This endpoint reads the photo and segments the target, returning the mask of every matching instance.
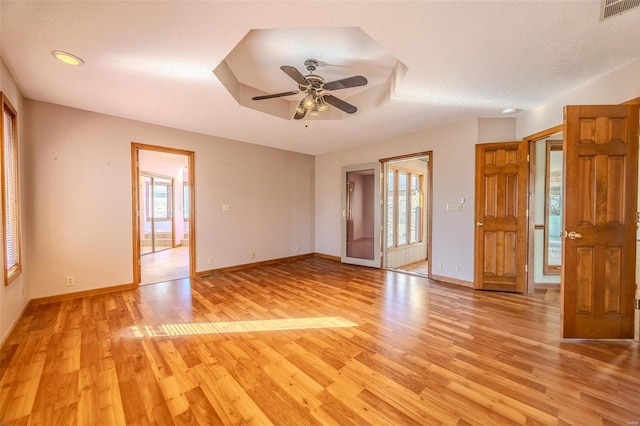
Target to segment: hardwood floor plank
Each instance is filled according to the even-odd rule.
[[[557,297],[481,292],[406,274],[345,265],[318,257],[236,271],[218,272],[203,279],[183,280],[28,307],[0,352],[0,425],[68,424],[91,425],[331,425],[501,425],[512,424],[603,425],[640,423],[640,345],[630,341],[564,341],[559,338],[560,311]],[[342,325],[329,318],[349,321]]]

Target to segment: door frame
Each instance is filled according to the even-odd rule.
[[[535,289],[534,270],[534,263],[535,249],[534,245],[535,239],[535,169],[536,162],[535,149],[535,143],[539,140],[547,138],[555,134],[563,132],[563,125],[561,124],[523,138],[523,142],[527,144],[529,156],[528,167],[528,208],[529,214],[527,218],[527,273],[525,279],[526,282],[525,287],[525,293],[533,293]]]
[[[423,204],[425,205],[424,212],[427,216],[426,230],[427,260],[427,278],[432,279],[432,232],[433,204],[432,200],[433,194],[433,151],[425,151],[416,153],[380,159],[382,176],[381,189],[382,211],[381,221],[382,233],[381,239],[382,247],[382,264],[383,268],[387,268],[386,226],[387,222],[386,196],[386,187],[387,181],[386,168],[389,163],[398,161],[402,161],[425,157],[428,157],[428,167],[426,175],[427,185],[423,186],[424,200]]]
[[[133,251],[132,255],[133,263],[133,283],[135,287],[139,287],[141,280],[141,258],[139,217],[140,213],[139,198],[140,200],[139,181],[140,170],[139,163],[139,151],[153,151],[186,156],[188,163],[189,213],[189,270],[190,278],[196,278],[195,263],[196,256],[195,211],[195,153],[191,151],[139,143],[131,142],[131,174],[132,204],[132,233]]]

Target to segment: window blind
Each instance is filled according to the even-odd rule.
[[[18,212],[18,180],[17,149],[16,126],[16,116],[13,110],[3,100],[3,189],[4,226],[5,260],[5,283],[20,271],[19,219]]]

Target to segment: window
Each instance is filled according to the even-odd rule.
[[[20,231],[18,189],[18,150],[17,127],[17,113],[5,96],[1,94],[3,111],[2,130],[2,199],[4,231],[3,237],[5,261],[4,270],[4,285],[10,284],[21,272]]]
[[[169,179],[151,176],[149,180],[146,181],[145,190],[146,220],[149,221],[153,220],[158,221],[167,221],[171,219],[172,215],[172,205],[173,197],[172,193],[173,181]]]
[[[387,248],[399,247],[422,242],[423,223],[422,190],[422,173],[398,168],[389,167],[387,173],[387,228]]]
[[[545,208],[546,225],[545,230],[544,271],[544,275],[559,275],[561,271],[562,240],[560,236],[562,228],[562,208],[561,203],[562,197],[563,163],[563,144],[562,140],[547,140],[546,147]]]
[[[184,221],[188,221],[189,219],[189,186],[187,182],[183,182],[183,215]]]

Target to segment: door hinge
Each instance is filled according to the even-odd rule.
[[[528,265],[525,265],[525,272],[528,272]]]
[[[529,162],[530,162],[530,156],[531,155],[527,154],[526,161]]]
[[[640,299],[635,299],[635,308],[636,310],[640,310]]]

